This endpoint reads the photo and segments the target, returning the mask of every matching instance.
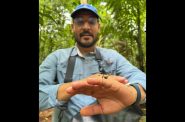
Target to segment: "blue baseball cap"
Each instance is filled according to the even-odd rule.
[[[76,13],[78,13],[79,10],[88,10],[95,14],[97,18],[101,18],[100,17],[98,14],[97,9],[93,6],[89,4],[80,4],[82,5],[78,5],[72,13],[71,16],[73,19],[75,17]]]

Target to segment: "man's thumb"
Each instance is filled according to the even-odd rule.
[[[100,104],[92,104],[94,105],[90,105],[81,109],[80,112],[81,115],[84,116],[89,116],[99,114],[103,114],[103,112],[102,108]]]

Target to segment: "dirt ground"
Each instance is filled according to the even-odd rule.
[[[52,112],[53,114],[53,109],[50,109],[43,111],[39,113],[39,122],[51,122]],[[139,122],[146,122],[146,110],[145,106],[142,106],[142,111],[144,112],[144,116],[142,116]]]
[[[51,122],[51,118],[53,111],[53,109],[49,109],[41,112],[39,112],[39,122]]]

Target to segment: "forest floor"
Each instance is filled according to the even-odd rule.
[[[53,111],[53,109],[50,109],[43,111],[39,113],[39,122],[51,122],[52,115]],[[142,116],[139,122],[146,122],[146,108],[142,108],[143,113],[144,111],[144,116]]]

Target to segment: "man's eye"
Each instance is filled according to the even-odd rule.
[[[79,25],[83,25],[83,23],[84,23],[82,18],[76,18],[75,21],[76,24]]]
[[[83,25],[84,21],[83,23],[83,20],[80,20],[76,23],[79,25]]]
[[[89,20],[89,24],[94,25],[95,25],[97,21],[96,20],[95,18],[89,18],[88,22]]]

